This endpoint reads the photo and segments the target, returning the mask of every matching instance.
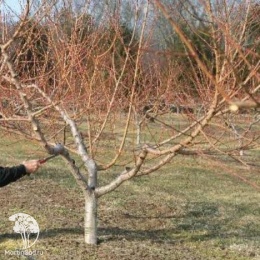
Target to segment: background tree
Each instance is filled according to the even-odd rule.
[[[223,154],[248,167],[250,162],[240,156],[239,150],[259,149],[259,134],[254,126],[260,121],[259,117],[250,112],[241,123],[240,118],[230,114],[229,105],[234,105],[235,100],[252,102],[258,107],[259,80],[259,62],[250,56],[258,57],[251,49],[250,54],[243,48],[247,27],[247,14],[242,18],[236,14],[238,9],[248,14],[250,3],[239,3],[230,6],[226,1],[220,7],[209,1],[203,2],[202,7],[208,24],[206,36],[200,34],[196,21],[201,18],[196,16],[191,20],[183,20],[181,13],[171,5],[165,6],[159,1],[154,1],[152,6],[148,0],[143,2],[133,1],[132,25],[126,28],[122,26],[119,5],[105,23],[95,23],[83,38],[79,33],[85,24],[87,9],[82,13],[73,13],[72,4],[70,10],[58,9],[55,5],[55,15],[50,15],[51,4],[30,16],[30,9],[28,4],[13,34],[4,36],[1,45],[1,100],[11,100],[10,104],[1,106],[1,124],[3,128],[39,142],[50,154],[54,154],[53,147],[54,142],[62,142],[66,148],[62,156],[84,195],[85,201],[85,242],[89,244],[97,244],[97,205],[100,198],[134,177],[149,174],[158,170],[178,155],[199,155],[218,160],[222,163]],[[27,75],[19,74],[11,55],[17,39],[26,38],[28,25],[38,27],[40,23],[49,30],[44,31],[48,40],[48,50],[54,65],[51,69],[52,81],[50,85],[48,72],[41,70],[35,74],[33,80]],[[167,50],[158,51],[153,48],[157,43],[152,41],[151,18],[156,19],[159,14],[165,16],[180,44],[179,54],[183,61],[173,59],[167,55]],[[146,137],[149,132],[149,138],[139,139],[136,146],[136,136],[132,134],[136,127],[136,122],[145,122],[132,116],[150,100],[154,122],[162,127],[160,133],[151,131],[151,122],[147,119],[137,135]],[[182,125],[175,122],[169,112],[175,99],[184,109]],[[98,182],[98,173],[114,171],[114,178],[101,185]],[[241,65],[249,69],[243,80],[239,76]],[[235,135],[232,129],[235,124],[244,126]],[[210,67],[208,59],[213,59],[214,69]],[[149,107],[143,114],[151,116]],[[202,113],[197,113],[202,105],[204,109]],[[204,43],[208,48],[206,52],[202,47]],[[108,155],[107,149],[114,151]],[[195,6],[188,2],[191,9]],[[258,189],[257,185],[247,182]],[[38,23],[31,23],[32,18]],[[91,6],[88,1],[85,6]],[[189,64],[188,71],[185,64]],[[229,118],[233,120],[230,125]]]
[[[14,51],[12,59],[13,63],[17,66],[15,68],[19,73],[20,77],[28,77],[28,79],[33,80],[36,76],[40,74],[47,73],[51,70],[51,62],[48,51],[48,41],[47,36],[44,32],[44,28],[41,28],[41,25],[36,22],[38,21],[31,21],[26,22],[24,29],[26,32],[25,34],[15,40],[16,45],[14,47]]]

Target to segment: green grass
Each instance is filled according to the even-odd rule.
[[[258,191],[221,168],[212,166],[210,162],[200,158],[178,156],[168,165],[159,171],[149,176],[135,178],[121,186],[115,191],[100,199],[98,212],[99,224],[99,245],[95,247],[85,246],[83,239],[84,197],[61,159],[57,158],[44,165],[37,174],[30,177],[26,177],[10,185],[0,189],[0,259],[17,259],[16,257],[4,255],[5,250],[14,250],[20,241],[20,235],[12,232],[12,223],[7,218],[13,214],[23,212],[32,215],[37,221],[40,227],[40,237],[34,249],[43,251],[43,256],[38,255],[35,259],[156,259],[205,260],[210,259],[253,260],[260,259],[260,195]],[[26,159],[45,156],[44,151],[34,144],[9,136],[0,136],[1,165],[17,163]],[[252,181],[259,183],[259,175],[256,168],[246,172],[242,167],[235,166],[232,161],[228,165],[238,174]],[[106,173],[100,173],[99,180],[100,185],[106,183],[118,173],[110,171]]]

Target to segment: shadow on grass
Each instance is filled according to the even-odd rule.
[[[224,234],[217,232],[204,232],[201,234],[193,230],[189,230],[183,233],[178,229],[166,229],[144,230],[131,230],[113,227],[114,228],[99,228],[99,239],[100,243],[108,241],[116,241],[124,239],[128,241],[144,241],[148,240],[155,243],[162,243],[173,244],[185,242],[194,242],[201,241],[199,242],[217,239],[237,238],[239,239],[244,238],[249,239],[249,237],[245,234],[242,236],[232,232]]]
[[[84,236],[84,229],[79,227],[74,227],[76,228],[55,228],[46,230],[42,230],[40,233],[41,238],[48,238],[61,236],[63,237],[67,235],[67,234],[80,236]]]
[[[64,236],[64,234],[71,234],[80,235],[84,235],[84,230],[80,228],[56,228],[52,229],[46,230],[41,230],[40,233],[40,238],[48,238],[60,236]],[[6,239],[19,240],[21,239],[21,236],[19,234],[15,233],[2,233],[4,234],[0,234],[0,243]]]
[[[20,235],[16,233],[3,233],[5,234],[0,234],[0,243],[7,239],[9,239],[16,240],[21,239]]]
[[[149,240],[158,243],[163,243],[190,242],[214,240],[217,241],[225,241],[230,240],[237,241],[241,240],[254,241],[260,237],[260,232],[257,217],[257,213],[259,208],[255,203],[249,204],[242,203],[238,205],[226,203],[220,204],[212,202],[192,202],[187,204],[185,210],[180,214],[172,214],[170,213],[163,215],[149,213],[144,215],[140,214],[127,213],[123,214],[125,220],[131,220],[133,225],[139,228],[133,229],[122,228],[122,221],[121,223],[121,227],[103,227],[99,228],[99,235],[101,240],[119,240],[124,239],[132,241],[136,240],[139,241]],[[140,228],[145,221],[149,221],[150,224],[154,222],[154,228],[150,229],[145,228],[140,231]],[[163,222],[165,224],[165,228],[161,228]]]
[[[114,226],[102,226],[98,228],[99,243],[110,241],[116,241],[124,239],[128,241],[151,241],[157,243],[164,243],[173,244],[183,242],[191,242],[213,240],[227,240],[225,239],[239,240],[244,239],[253,241],[260,236],[260,232],[250,218],[245,223],[241,224],[241,219],[246,218],[256,211],[255,205],[248,206],[243,204],[237,205],[225,205],[226,209],[224,213],[220,211],[220,206],[214,203],[209,203],[197,202],[188,204],[183,214],[175,215],[170,213],[163,215],[154,215],[150,212],[142,215],[126,213],[117,213],[119,218],[118,227]],[[84,227],[66,227],[64,228],[56,228],[40,231],[40,238],[46,238],[70,237],[73,235],[84,238]],[[0,234],[0,242],[6,239],[20,239],[19,235],[15,233]],[[153,229],[142,228],[142,224],[146,221],[155,220]],[[168,224],[164,229],[157,223],[164,223],[166,220]],[[123,227],[128,219],[127,227]],[[133,221],[129,227],[129,220]],[[131,226],[136,227],[131,230]],[[221,205],[222,209],[223,212],[223,205]]]
[[[123,239],[129,241],[146,241],[148,240],[155,243],[161,243],[174,244],[184,242],[193,242],[200,241],[213,240],[219,238],[224,239],[233,238],[242,239],[244,238],[248,240],[253,239],[257,236],[252,236],[252,234],[243,234],[233,231],[229,230],[228,232],[219,232],[217,229],[213,231],[202,230],[195,230],[191,226],[189,229],[186,225],[186,228],[180,227],[169,229],[139,230],[133,230],[116,227],[107,227],[98,229],[99,244],[104,242],[121,240]],[[44,230],[40,231],[40,238],[55,238],[68,236],[72,235],[81,236],[83,241],[84,236],[84,232],[83,228],[54,228],[56,229]],[[21,239],[19,235],[15,233],[5,233],[0,235],[0,243],[7,239],[17,240]],[[203,231],[202,234],[199,233]]]

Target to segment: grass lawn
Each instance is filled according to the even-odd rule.
[[[19,259],[15,256],[5,255],[6,250],[14,250],[20,246],[21,240],[20,234],[12,232],[13,222],[7,220],[11,215],[22,212],[33,216],[39,224],[40,230],[39,239],[32,249],[41,251],[42,255],[31,258],[20,257],[20,259],[117,259],[123,259],[202,260],[212,259],[253,260],[260,259],[260,192],[229,173],[229,168],[241,176],[245,177],[249,180],[259,184],[259,169],[245,170],[236,166],[232,163],[225,169],[213,166],[211,162],[201,158],[176,156],[170,164],[150,176],[136,178],[124,184],[114,192],[102,197],[99,201],[99,245],[95,247],[86,246],[83,239],[84,203],[83,195],[61,159],[57,158],[45,164],[36,175],[24,178],[10,185],[0,189],[0,259]],[[37,146],[11,136],[0,135],[0,150],[1,154],[0,165],[8,165],[17,164],[25,159],[45,157],[44,151]],[[113,172],[100,174],[100,183],[104,183],[113,176]]]

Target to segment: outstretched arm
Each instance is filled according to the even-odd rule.
[[[29,160],[31,161],[27,161],[22,164],[18,166],[10,167],[0,167],[0,187],[2,187],[7,185],[12,182],[14,182],[22,177],[27,174],[35,172],[38,168],[39,168],[40,164],[38,160]]]

